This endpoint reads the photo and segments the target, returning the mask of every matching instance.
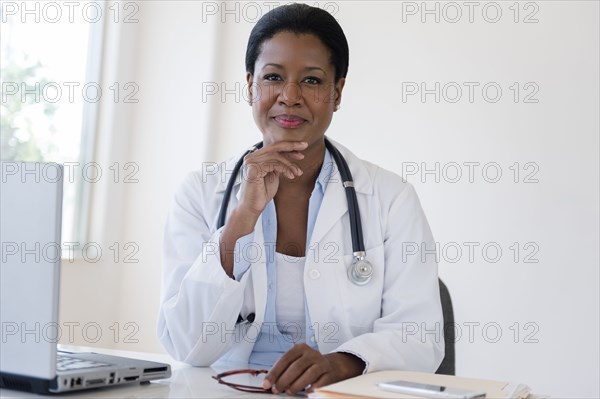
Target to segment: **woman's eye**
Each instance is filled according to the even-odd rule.
[[[311,85],[315,85],[321,83],[321,80],[319,78],[313,77],[308,77],[304,79],[305,82],[311,84]]]
[[[281,80],[280,76],[276,74],[268,74],[264,76],[264,79],[267,81],[277,81]]]

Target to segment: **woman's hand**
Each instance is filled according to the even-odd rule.
[[[273,393],[284,392],[289,395],[294,395],[309,386],[309,390],[320,387],[362,374],[365,364],[361,359],[351,354],[340,352],[323,355],[303,342],[294,346],[279,359],[264,379],[263,388],[271,389]]]
[[[237,240],[253,231],[256,222],[269,201],[275,196],[279,187],[279,180],[281,176],[293,179],[303,174],[302,170],[292,160],[301,160],[305,157],[300,151],[305,150],[308,146],[307,142],[287,141],[282,141],[264,147],[247,155],[244,159],[240,197],[240,201],[235,209],[230,214],[220,237],[220,252],[222,267],[228,276],[233,277],[234,250]]]
[[[278,191],[280,175],[292,179],[301,176],[304,172],[291,160],[300,160],[305,157],[300,151],[307,149],[307,142],[283,141],[269,145],[249,154],[245,157],[242,172],[241,196],[237,209],[247,212],[258,217],[262,212],[268,203]]]

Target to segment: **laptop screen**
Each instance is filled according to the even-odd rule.
[[[61,225],[63,169],[61,165],[50,163],[33,163],[1,161],[0,215],[1,225],[1,291],[1,309],[0,313],[2,333],[0,344],[0,372],[24,374],[34,377],[49,379],[54,377],[56,372],[56,345],[59,339],[58,308],[61,243]]]

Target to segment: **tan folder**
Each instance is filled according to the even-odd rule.
[[[530,390],[526,385],[505,382],[426,373],[405,371],[382,371],[363,375],[316,389],[314,393],[309,394],[309,398],[362,398],[366,397],[375,398],[423,398],[384,390],[377,387],[377,383],[401,380],[458,388],[473,391],[481,391],[486,392],[486,398],[499,399],[524,399],[529,395]]]

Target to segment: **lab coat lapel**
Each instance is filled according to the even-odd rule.
[[[266,248],[264,244],[264,235],[262,227],[262,215],[259,217],[255,227],[255,234],[254,236],[255,242],[259,244],[260,250],[260,256],[258,260],[253,263],[251,267],[255,306],[255,322],[260,325],[264,321],[267,298],[267,283]]]
[[[255,323],[261,324],[264,320],[267,297],[267,289],[266,248],[264,244],[264,236],[262,220],[262,213],[256,223],[254,231],[254,242],[257,243],[260,248],[260,254],[258,258],[251,266],[255,305]],[[238,204],[240,199],[241,185],[239,181],[234,187],[237,202]]]
[[[334,162],[333,168],[326,186],[324,197],[317,216],[310,242],[317,242],[323,238],[327,233],[348,211],[346,196],[337,167]]]
[[[236,164],[239,160],[243,154],[241,153],[233,157],[219,163],[209,164],[205,166],[207,174],[219,174],[219,178],[215,188],[215,192],[219,193],[225,191],[228,182],[231,177],[231,174]],[[235,177],[235,182],[234,187],[239,185],[242,180],[242,170]]]
[[[265,314],[267,298],[267,279],[266,256],[264,241],[264,236],[262,226],[262,214],[258,219],[255,227],[254,236],[254,242],[259,245],[261,253],[257,260],[251,264],[251,268],[246,275],[250,274],[251,281],[249,282],[252,286],[255,319],[251,324],[246,326],[248,334],[242,341],[241,345],[235,346],[230,359],[237,361],[247,362],[251,355],[257,337],[265,318]]]
[[[346,195],[337,166],[334,161],[332,170],[325,190],[325,194],[318,214],[313,233],[311,238],[311,242],[317,242],[323,238],[331,229],[348,211],[348,204]],[[333,145],[340,151],[347,162],[351,171],[355,189],[358,194],[366,194],[371,195],[373,191],[372,185],[366,169],[362,162],[351,152],[346,148],[335,141],[330,139]]]

